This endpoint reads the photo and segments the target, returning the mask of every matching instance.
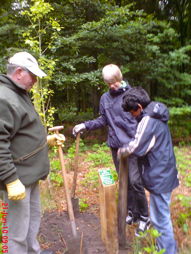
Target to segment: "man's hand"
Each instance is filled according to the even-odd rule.
[[[48,135],[47,137],[47,141],[48,145],[53,146],[57,145],[57,146],[61,145],[62,147],[65,141],[65,136],[62,134],[51,134],[53,135]]]
[[[25,191],[25,187],[21,182],[19,179],[16,180],[10,183],[6,184],[8,195],[8,199],[13,200],[20,200],[24,199],[26,195]]]
[[[75,137],[79,132],[83,133],[81,132],[86,129],[85,124],[83,123],[76,125],[75,126],[73,129],[72,133]]]
[[[118,159],[124,158],[128,156],[130,153],[128,148],[126,147],[121,147],[123,148],[119,148],[117,154]]]

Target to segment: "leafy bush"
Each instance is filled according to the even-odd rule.
[[[93,168],[90,168],[88,173],[85,176],[84,181],[83,179],[81,183],[85,186],[89,186],[88,187],[90,186],[92,188],[97,188],[99,184],[99,180],[98,173],[97,169]]]
[[[51,168],[50,173],[50,179],[54,184],[56,186],[62,186],[63,184],[63,179],[62,175],[60,171],[61,165],[60,166],[60,161],[56,159],[52,160],[51,160],[50,164]]]
[[[111,156],[109,152],[110,151],[108,147],[104,144],[100,145],[96,144],[93,147],[93,151],[96,151],[88,154],[87,161],[91,161],[93,164],[93,166],[99,166],[110,167],[111,165]]]
[[[79,204],[80,212],[82,212],[86,210],[88,210],[86,209],[90,206],[87,204],[87,200],[85,199],[79,199]]]
[[[150,228],[150,229],[143,233],[141,233],[141,236],[136,238],[133,246],[133,253],[138,254],[150,254],[148,253],[155,254],[162,254],[166,251],[164,249],[160,250],[161,251],[157,250],[156,245],[156,238],[160,236],[160,234],[156,229],[152,228]]]
[[[73,159],[75,155],[76,147],[76,143],[73,143],[68,150],[68,157],[71,159]],[[79,148],[79,153],[84,152],[88,149],[87,148],[82,139],[80,139]]]
[[[87,154],[87,158],[86,160],[92,164],[91,168],[90,168],[88,173],[85,175],[85,179],[82,182],[82,184],[87,185],[91,185],[92,188],[97,188],[99,184],[99,177],[97,169],[98,165],[100,168],[110,168],[113,179],[116,181],[118,180],[118,176],[116,170],[114,170],[114,166],[112,160],[109,147],[104,143],[100,145],[98,144],[96,144],[92,146],[92,152],[91,152]]]
[[[184,147],[184,148],[175,146],[177,147],[174,147],[175,153],[176,154],[177,166],[179,173],[183,179],[181,179],[181,181],[187,188],[191,187],[191,177],[190,170],[189,172],[191,162],[190,157],[190,147]],[[191,197],[185,194],[181,194],[177,195],[177,200],[180,202],[181,206],[182,209],[180,210],[177,218],[177,222],[178,226],[182,228],[182,229],[185,234],[188,234],[189,228],[189,222],[191,218],[191,212],[190,207],[191,201]]]
[[[68,106],[66,105],[64,105],[64,108],[59,108],[58,115],[60,121],[68,123],[73,123],[71,124],[83,122],[94,118],[94,115],[92,109],[86,109],[86,112],[78,112],[78,108],[72,105],[68,104]]]
[[[189,141],[190,136],[191,138],[191,106],[185,106],[183,107],[174,107],[170,108],[170,117],[169,126],[171,131],[172,137],[175,141],[187,140]]]

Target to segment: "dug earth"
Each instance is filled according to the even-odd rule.
[[[96,215],[89,213],[80,213],[75,217],[75,221],[77,229],[77,237],[74,237],[72,233],[70,221],[67,212],[58,213],[58,211],[49,211],[44,213],[41,221],[41,225],[39,233],[39,239],[42,249],[51,249],[56,254],[107,254],[105,247],[101,239],[101,234],[100,223],[99,219]],[[127,253],[127,250],[120,250],[118,254],[123,254]]]

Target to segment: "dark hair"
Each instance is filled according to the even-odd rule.
[[[123,99],[122,106],[123,110],[128,112],[132,110],[134,111],[138,110],[139,106],[137,105],[139,104],[144,108],[151,102],[150,98],[147,92],[141,87],[135,87],[131,88],[124,94]]]

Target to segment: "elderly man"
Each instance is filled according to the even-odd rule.
[[[4,202],[7,206],[7,218],[8,236],[8,242],[6,247],[7,253],[14,254],[51,254],[52,252],[47,250],[41,251],[38,241],[36,239],[40,224],[40,208],[39,185],[39,180],[46,178],[49,172],[49,166],[47,142],[47,136],[45,130],[35,109],[31,102],[28,92],[33,86],[37,80],[37,77],[43,78],[46,74],[40,69],[36,60],[32,55],[26,52],[19,52],[9,59],[7,67],[7,75],[0,75],[0,186],[4,191]],[[48,140],[52,145],[64,142],[64,136],[49,135]]]

